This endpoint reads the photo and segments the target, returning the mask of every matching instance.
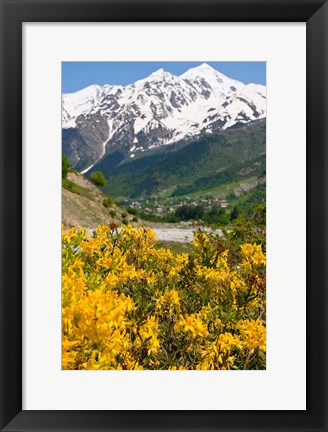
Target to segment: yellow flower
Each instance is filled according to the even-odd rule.
[[[171,312],[174,310],[180,310],[180,300],[178,291],[174,290],[166,290],[163,295],[160,296],[156,303],[156,308],[159,310],[168,308]]]
[[[117,227],[101,225],[91,235],[76,226],[62,233],[62,369],[121,370],[162,369],[179,370],[192,369],[205,370],[243,368],[243,361],[256,349],[262,352],[252,360],[258,368],[265,368],[266,331],[263,322],[256,318],[260,314],[265,319],[265,256],[260,245],[247,244],[241,245],[241,257],[229,256],[227,250],[218,248],[218,242],[208,233],[196,232],[192,254],[177,254],[156,244],[156,236],[153,230],[129,226]],[[243,320],[239,320],[242,312]]]
[[[246,262],[253,264],[255,266],[266,265],[266,258],[263,252],[262,253],[262,249],[261,245],[253,244],[245,244],[241,246],[241,250],[242,254],[244,257]]]
[[[208,332],[206,326],[202,321],[199,315],[193,314],[192,314],[185,317],[181,316],[179,322],[178,329],[186,333],[190,333],[193,338],[195,338],[199,336],[205,338],[208,334]]]
[[[243,320],[238,323],[238,328],[240,332],[242,344],[250,351],[258,347],[262,351],[266,352],[266,329],[260,320]]]
[[[147,319],[147,322],[140,327],[139,333],[141,337],[141,342],[137,345],[141,346],[144,341],[146,340],[146,346],[148,349],[148,356],[149,356],[153,353],[157,352],[160,345],[159,341],[157,337],[158,333],[158,324],[155,318],[155,317],[152,316]]]

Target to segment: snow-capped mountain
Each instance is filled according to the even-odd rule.
[[[245,123],[266,117],[266,89],[264,85],[247,84],[231,79],[205,63],[178,76],[160,69],[145,78],[127,86],[111,85],[93,85],[75,93],[63,94],[62,103],[63,148],[72,165],[84,172],[100,160],[113,146],[123,148],[131,157],[150,148],[171,144],[183,139],[190,138],[223,130],[240,123]]]

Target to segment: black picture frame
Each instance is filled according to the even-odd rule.
[[[130,0],[113,1],[107,0],[42,0],[1,0],[1,139],[0,172],[1,186],[0,225],[1,329],[0,340],[1,346],[0,365],[1,389],[0,426],[3,431],[224,431],[328,431],[327,410],[327,356],[328,350],[327,313],[327,167],[328,81],[328,3],[322,0],[201,0],[154,1]],[[306,235],[307,247],[307,409],[303,411],[22,411],[22,22],[115,22],[306,22],[307,32],[307,83],[307,121],[306,125],[307,153],[307,231]]]

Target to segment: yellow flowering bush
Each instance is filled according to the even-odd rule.
[[[160,370],[189,370],[266,369],[265,288],[265,273],[266,257],[260,245],[247,243],[241,245],[238,252],[231,255],[219,239],[200,231],[195,234],[192,253],[186,254],[175,254],[170,250],[158,246],[153,230],[128,226],[118,227],[114,224],[110,226],[99,226],[91,235],[83,229],[75,228],[62,232],[62,369],[97,370],[121,369],[126,370],[155,369]]]

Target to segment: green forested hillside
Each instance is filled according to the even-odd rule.
[[[111,154],[93,168],[104,172],[110,193],[115,196],[122,196],[133,197],[161,192],[167,190],[174,195],[182,195],[213,188],[220,185],[249,177],[257,177],[265,175],[265,152],[266,132],[264,120],[238,128],[232,128],[214,135],[205,136],[175,151],[163,150],[135,160],[126,161],[123,155]]]
[[[265,177],[265,169],[266,164],[265,155],[262,155],[256,158],[248,160],[240,163],[236,163],[215,173],[203,177],[197,178],[189,183],[180,185],[176,187],[171,196],[180,196],[203,192],[210,192],[214,189],[216,189],[220,186],[250,179]]]

